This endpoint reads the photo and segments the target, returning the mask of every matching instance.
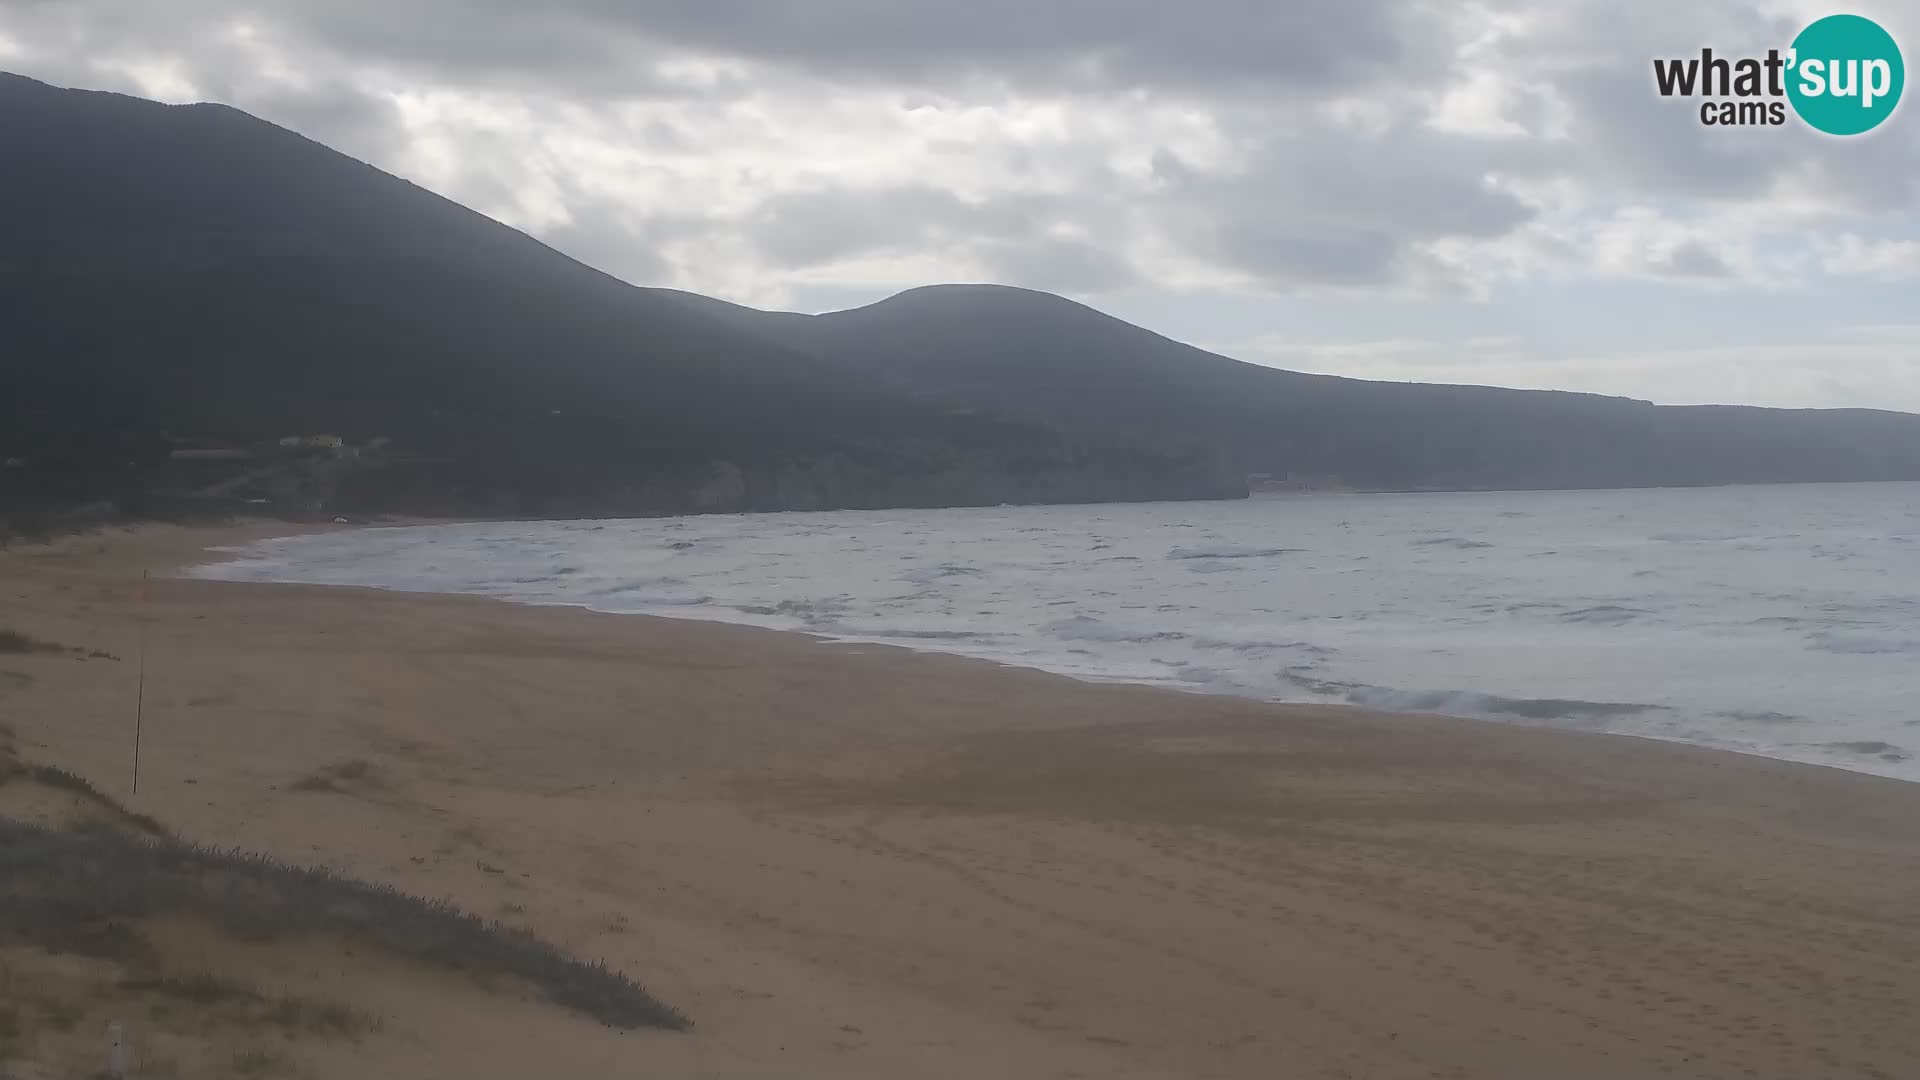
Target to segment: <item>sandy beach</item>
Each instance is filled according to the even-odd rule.
[[[301,1051],[316,1076],[1906,1077],[1920,1070],[1920,785],[1651,741],[1098,685],[973,661],[742,628],[452,597],[178,579],[212,547],[288,528],[117,530],[0,550],[0,627],[111,656],[0,655],[0,719],[32,759],[73,771],[189,840],[330,867],[497,918],[628,973],[694,1020],[692,1032],[616,1032],[541,1002],[303,943],[203,946],[209,967],[328,987],[384,1018],[378,1032]],[[146,654],[144,749],[138,795],[127,787],[142,620]],[[143,569],[156,574],[146,604],[132,600]]]

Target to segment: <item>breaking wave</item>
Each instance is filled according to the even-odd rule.
[[[1469,690],[1412,690],[1314,679],[1290,673],[1287,680],[1317,696],[1338,696],[1347,704],[1384,711],[1433,713],[1479,719],[1527,720],[1542,723],[1557,721],[1598,721],[1666,710],[1662,705],[1549,698],[1516,698]]]
[[[1278,547],[1260,547],[1232,544],[1210,544],[1190,546],[1178,546],[1169,550],[1166,557],[1172,560],[1188,560],[1203,559],[1214,560],[1264,558],[1299,552],[1301,549]]]
[[[1920,655],[1920,639],[1906,638],[1888,638],[1845,634],[1819,633],[1811,636],[1812,646],[1820,651],[1846,655]]]
[[[1564,612],[1558,617],[1565,622],[1607,625],[1619,625],[1654,614],[1648,610],[1612,605],[1600,605]]]
[[[1140,681],[1178,688],[1664,737],[1920,780],[1920,751],[1904,706],[1920,656],[1920,565],[1912,560],[1920,486],[1872,484],[1670,491],[1490,493],[1260,498],[1242,502],[799,513],[594,522],[499,522],[346,531],[250,544],[197,576],[477,594],[515,601],[735,622],[956,653],[1088,679]]]
[[[1122,627],[1092,617],[1076,616],[1043,625],[1042,630],[1050,636],[1066,641],[1139,643],[1146,642],[1183,640],[1188,635],[1174,631],[1159,631]]]
[[[1479,541],[1457,536],[1443,536],[1413,540],[1412,547],[1444,547],[1459,550],[1468,550],[1490,548],[1496,546],[1488,542]]]
[[[899,575],[899,579],[919,584],[926,584],[952,578],[977,577],[984,573],[981,569],[969,566],[945,564],[936,566],[919,568],[907,571]]]

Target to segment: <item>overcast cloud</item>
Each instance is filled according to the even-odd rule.
[[[1652,0],[1358,0],[1313,5],[1251,0],[984,0],[938,5],[856,0],[574,0],[532,5],[511,0],[0,0],[0,68],[52,82],[178,101],[223,100],[449,195],[629,281],[691,289],[750,304],[821,311],[931,282],[989,280],[1059,291],[1159,331],[1257,362],[1367,377],[1582,389],[1665,401],[1920,408],[1920,120],[1911,101],[1871,136],[1829,140],[1799,126],[1719,129],[1700,126],[1693,106],[1652,92],[1651,58],[1783,47],[1825,4]],[[1863,1],[1847,8],[1876,18],[1920,57],[1920,8]]]

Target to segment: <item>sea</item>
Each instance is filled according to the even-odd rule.
[[[1264,494],[1242,501],[718,515],[653,519],[475,523],[346,530],[263,541],[227,550],[228,560],[193,571],[205,579],[369,586],[733,623],[976,657],[1073,676],[1283,702],[1335,703],[1675,741],[1920,781],[1920,482],[1506,493]]]

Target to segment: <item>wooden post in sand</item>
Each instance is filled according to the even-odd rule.
[[[108,1024],[108,1052],[107,1075],[115,1080],[125,1080],[127,1073],[128,1057],[124,1026],[118,1021]]]
[[[141,583],[135,595],[137,607],[136,616],[139,625],[137,690],[136,701],[136,718],[133,745],[131,794],[137,795],[144,708],[144,685],[146,642],[146,622],[144,610],[148,597],[150,585],[149,572],[144,570]]]

